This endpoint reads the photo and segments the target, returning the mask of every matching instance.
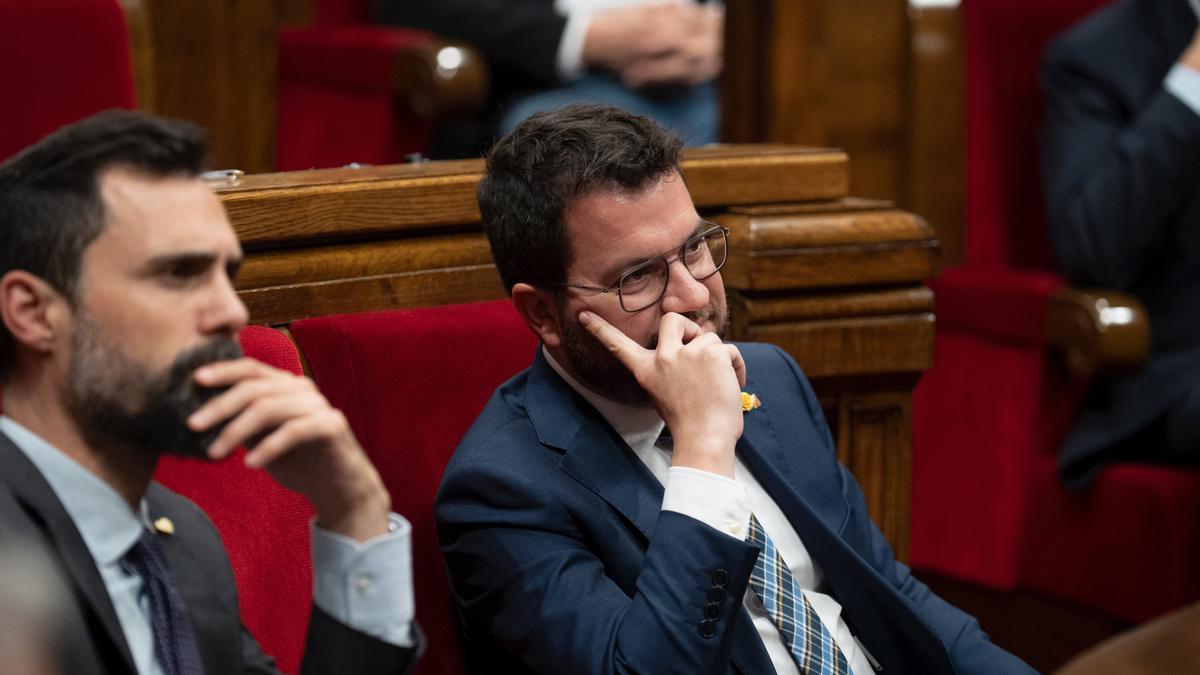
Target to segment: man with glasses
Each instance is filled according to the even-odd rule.
[[[727,257],[728,231],[699,217],[678,168],[681,141],[650,120],[605,106],[575,106],[533,116],[495,145],[477,195],[495,261],[516,308],[543,343],[530,368],[500,387],[460,445],[445,473],[436,508],[439,535],[477,672],[610,673],[748,673],[1030,672],[1023,663],[991,644],[973,620],[935,596],[894,559],[887,543],[869,520],[863,497],[848,472],[840,466],[817,400],[794,360],[772,345],[723,342],[728,313],[719,270]]]

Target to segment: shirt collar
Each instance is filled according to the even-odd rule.
[[[658,413],[651,407],[630,406],[609,399],[587,388],[566,372],[543,345],[542,349],[543,355],[553,370],[574,390],[598,411],[634,452],[640,456],[654,446],[665,425]]]
[[[145,500],[140,503],[141,514],[135,514],[113,488],[65,454],[31,431],[6,416],[0,416],[0,429],[30,460],[46,480],[74,523],[97,566],[102,568],[117,562],[138,540],[145,526],[147,507]]]

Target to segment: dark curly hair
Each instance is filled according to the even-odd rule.
[[[496,143],[488,156],[486,174],[477,189],[478,202],[495,263],[507,291],[520,282],[547,287],[564,281],[574,254],[562,218],[573,200],[597,190],[636,191],[644,189],[660,178],[677,170],[684,142],[654,120],[607,105],[572,105],[533,115]]]

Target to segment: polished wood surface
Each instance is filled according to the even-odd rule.
[[[963,262],[965,203],[965,68],[961,9],[956,6],[913,8],[909,10],[912,56],[908,78],[909,98],[909,150],[908,154],[909,192],[905,207],[923,215],[935,229],[941,246],[943,264],[949,267]]]
[[[1086,379],[1098,374],[1114,374],[1131,372],[1144,365],[1150,353],[1151,334],[1149,317],[1143,304],[1133,295],[1109,290],[1082,290],[1068,287],[1060,289],[1051,298],[1047,316],[1046,336],[1049,344],[1057,349],[1069,371],[1077,378]]]
[[[823,401],[840,456],[863,487],[872,514],[902,559],[907,553],[909,504],[911,389],[932,358],[933,296],[920,282],[936,273],[938,262],[934,231],[920,218],[881,201],[849,198],[848,156],[840,151],[770,145],[717,147],[689,150],[681,167],[694,201],[705,216],[732,228],[732,254],[723,274],[731,307],[731,338],[777,343],[798,359]],[[251,176],[217,187],[247,252],[237,284],[255,322],[281,326],[299,318],[329,314],[457,303],[505,296],[480,225],[473,193],[484,166],[478,160]]]
[[[140,98],[142,107],[158,114],[191,121],[207,129],[212,140],[214,165],[218,168],[238,169],[248,172],[270,171],[275,165],[276,91],[277,73],[276,24],[274,0],[140,0],[147,14],[152,45],[152,98]],[[145,57],[135,54],[135,63]]]
[[[722,140],[729,142],[771,142],[840,147],[850,154],[850,188],[855,195],[890,200],[901,208],[924,215],[941,241],[944,265],[962,262],[964,191],[964,80],[961,11],[958,7],[911,8],[905,0],[744,0],[726,4],[726,72],[721,82]]]
[[[906,3],[900,0],[748,0],[726,4],[726,73],[722,80],[722,140],[733,142],[778,142],[843,148],[853,159],[849,176],[854,195],[904,201],[908,191],[907,141],[907,73],[909,57],[909,28]]]

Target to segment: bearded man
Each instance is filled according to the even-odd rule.
[[[516,308],[543,343],[531,367],[500,387],[457,449],[444,475],[436,504],[439,538],[479,672],[606,673],[870,673],[1030,672],[1025,664],[991,644],[972,619],[935,596],[900,563],[869,518],[862,494],[837,457],[818,402],[797,364],[774,345],[724,343],[727,310],[720,270],[727,256],[728,231],[698,215],[678,167],[681,141],[654,122],[607,106],[575,106],[533,116],[494,146],[477,195],[494,258]]]
[[[65,672],[163,674],[274,672],[274,666],[240,622],[229,562],[213,526],[193,504],[151,480],[157,460],[165,452],[218,461],[245,445],[247,465],[268,470],[279,482],[308,496],[317,512],[313,533],[315,595],[303,672],[405,672],[414,660],[418,640],[413,623],[407,522],[391,512],[388,493],[340,414],[330,406],[309,381],[241,356],[236,336],[249,318],[232,285],[243,254],[222,205],[200,176],[208,148],[196,127],[131,112],[108,112],[62,129],[0,166],[0,377],[4,387],[4,414],[0,422],[0,538],[43,544],[72,601],[62,610],[65,633],[87,636],[59,657]],[[352,581],[366,573],[373,579],[372,593],[351,593]]]

